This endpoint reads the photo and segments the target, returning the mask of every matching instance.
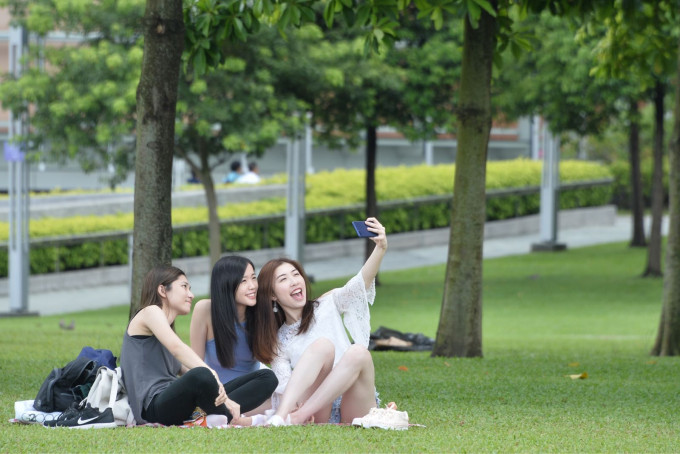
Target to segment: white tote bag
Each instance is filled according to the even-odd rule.
[[[116,424],[122,426],[135,425],[136,423],[128,402],[127,394],[122,379],[122,373],[119,366],[114,370],[107,367],[101,367],[98,371],[97,376],[85,400],[92,408],[97,408],[101,411],[110,407],[112,410]]]

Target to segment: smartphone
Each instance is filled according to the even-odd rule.
[[[368,230],[365,222],[363,221],[352,221],[352,224],[357,233],[358,237],[373,237],[377,236],[377,233],[372,232]]]

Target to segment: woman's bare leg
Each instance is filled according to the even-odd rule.
[[[245,416],[251,416],[259,414],[264,414],[266,410],[268,410],[272,408],[272,404],[271,399],[268,399],[259,406],[256,408],[250,411],[245,413]]]
[[[335,355],[335,348],[332,342],[326,338],[319,338],[306,349],[297,363],[290,378],[275,414],[284,419],[312,394],[321,384],[326,378],[333,368],[333,364]]]
[[[341,410],[343,422],[351,422],[353,418],[365,416],[375,405],[375,374],[371,354],[366,348],[355,344],[348,349],[337,364],[323,382],[296,412],[290,414],[292,424],[304,423],[314,416],[315,420],[324,422],[327,420],[317,419],[318,413],[329,406],[338,396],[343,395]]]

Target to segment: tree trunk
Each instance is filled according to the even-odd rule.
[[[143,277],[154,266],[171,264],[172,256],[171,185],[176,105],[179,73],[184,40],[184,26],[181,0],[147,0],[144,21],[144,53],[140,80],[137,90],[137,128],[134,205],[134,219],[131,302],[130,318],[136,313],[139,307]]]
[[[647,245],[644,230],[644,200],[642,188],[640,161],[639,119],[638,99],[630,99],[629,110],[630,123],[629,136],[629,159],[630,163],[631,193],[631,210],[633,231],[630,243],[630,247],[644,247]]]
[[[661,356],[676,356],[680,354],[680,41],[679,39],[677,53],[677,68],[675,92],[674,118],[672,138],[669,149],[669,231],[667,243],[666,267],[664,277],[664,294],[658,334],[651,354]]]
[[[366,200],[365,211],[366,217],[377,217],[377,199],[375,187],[375,177],[377,150],[377,128],[374,123],[370,122],[367,124],[366,135]],[[375,247],[375,243],[370,240],[365,240],[365,260],[367,260]],[[376,277],[376,285],[378,282],[377,275]]]
[[[655,87],[654,103],[655,107],[655,124],[653,154],[652,197],[652,221],[648,252],[648,257],[647,266],[643,274],[646,277],[658,277],[662,276],[661,262],[661,226],[663,214],[663,200],[664,196],[663,185],[663,164],[664,118],[664,105],[665,85],[661,80],[657,80]]]
[[[486,163],[491,122],[491,111],[490,92],[493,54],[495,46],[496,19],[483,12],[476,30],[465,20],[460,99],[458,112],[458,147],[455,166],[455,175],[449,246],[442,306],[435,344],[431,356],[482,357],[482,255],[485,214],[485,193]]]
[[[214,182],[210,168],[207,164],[207,152],[206,154],[205,164],[202,166],[201,179],[205,193],[209,216],[208,229],[209,227],[209,249],[211,266],[215,264],[220,258],[222,251],[219,219],[217,211],[217,200]]]

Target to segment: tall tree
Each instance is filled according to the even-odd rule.
[[[83,2],[69,2],[65,0],[33,0],[30,8],[22,8],[26,2],[10,0],[8,4],[14,21],[25,27],[31,34],[41,37],[43,41],[31,42],[27,68],[18,79],[6,78],[0,86],[0,100],[4,107],[19,113],[30,111],[31,128],[25,140],[33,145],[28,154],[31,159],[53,162],[77,161],[85,172],[109,168],[108,181],[112,187],[125,179],[134,162],[134,142],[132,134],[134,123],[135,88],[139,79],[139,69],[142,57],[141,37],[138,30],[138,17],[143,10],[143,0],[124,2],[102,1],[95,8]],[[79,38],[74,44],[59,46],[44,44],[45,37],[57,30]]]
[[[484,10],[475,28],[469,18],[465,21],[459,105],[457,110],[459,120],[458,141],[453,192],[453,204],[448,255],[445,279],[444,295],[436,339],[432,354],[436,356],[454,356],[469,357],[482,356],[482,258],[483,235],[486,212],[485,203],[486,163],[491,122],[491,88],[492,65],[496,40],[496,18]]]
[[[289,34],[289,39],[272,46],[279,58],[275,59],[275,73],[280,75],[277,91],[289,92],[306,102],[315,128],[317,140],[332,147],[343,145],[355,148],[363,141],[365,145],[366,173],[365,187],[366,195],[365,211],[367,216],[377,216],[377,200],[375,186],[375,173],[377,158],[377,129],[381,126],[393,124],[406,114],[400,97],[406,77],[404,71],[386,61],[387,45],[380,54],[365,55],[362,41],[357,31],[349,30],[346,25],[337,23],[330,31],[314,25],[309,25]],[[366,255],[370,253],[373,243],[366,241]]]
[[[178,85],[185,34],[182,5],[182,0],[147,0],[143,21],[144,43],[144,56],[142,62],[140,79],[137,91],[137,138],[135,170],[132,292],[131,297],[130,318],[138,311],[144,274],[150,269],[161,264],[169,265],[172,261],[171,181],[175,134],[175,119]]]
[[[524,36],[527,44],[531,43],[530,50],[519,53],[506,53],[494,84],[494,107],[510,118],[539,114],[547,121],[553,133],[572,132],[581,137],[600,133],[613,117],[619,114],[618,100],[621,96],[623,86],[620,82],[596,78],[590,74],[593,63],[592,53],[597,40],[593,38],[577,40],[577,25],[571,21],[545,11],[538,15],[532,15],[516,23],[515,30]]]
[[[664,135],[664,122],[665,114],[664,109],[665,85],[665,81],[656,78],[653,91],[654,111],[654,125],[652,191],[652,221],[646,267],[642,276],[660,277],[664,274],[661,267],[662,253],[662,247],[661,228],[663,213],[664,198],[663,177]]]
[[[639,87],[639,92],[647,92],[655,107],[655,127],[653,145],[654,164],[652,183],[652,223],[648,248],[647,263],[642,275],[656,277],[662,276],[661,257],[661,230],[664,196],[663,187],[664,99],[668,79],[674,71],[674,54],[668,50],[674,47],[673,38],[677,25],[673,17],[675,15],[674,6],[664,1],[659,2],[639,0],[629,2],[618,0],[613,2],[613,13],[604,18],[603,22],[608,32],[600,41],[598,52],[598,63],[593,72],[602,76],[634,81]]]
[[[655,343],[651,351],[652,355],[667,356],[675,356],[680,355],[680,39],[676,35],[677,44],[675,48],[676,64],[676,70],[672,136],[669,149],[670,173],[669,180],[669,232],[667,242],[666,268],[664,274],[664,286],[663,301],[659,326]],[[668,4],[675,12],[679,11],[680,4],[676,1],[669,1]]]
[[[208,207],[210,256],[211,263],[215,263],[223,253],[215,187],[212,171],[235,153],[245,153],[258,156],[275,143],[284,133],[290,136],[293,131],[301,127],[299,117],[294,113],[305,110],[304,104],[288,94],[275,92],[276,76],[271,70],[273,56],[268,44],[276,39],[275,30],[263,27],[244,43],[232,43],[225,46],[225,62],[218,67],[202,76],[190,73],[180,76],[179,91],[176,154],[184,159],[201,182],[205,192]]]
[[[521,115],[540,114],[547,120],[554,132],[571,131],[582,137],[599,135],[612,120],[622,116],[628,124],[632,196],[631,202],[633,223],[631,246],[646,246],[643,219],[644,211],[640,167],[640,146],[638,102],[643,96],[637,80],[616,77],[596,71],[599,76],[593,75],[593,55],[608,30],[599,23],[584,27],[579,23],[551,15],[547,11],[537,16],[530,16],[516,25],[533,31],[533,47],[531,51],[505,59],[495,86],[497,92],[496,107],[505,114],[512,117]]]
[[[629,138],[628,149],[630,169],[631,187],[631,211],[633,227],[631,236],[630,247],[645,247],[647,243],[644,231],[644,201],[642,184],[640,156],[640,125],[638,100],[635,98],[628,99],[629,108],[628,112],[629,126]]]

